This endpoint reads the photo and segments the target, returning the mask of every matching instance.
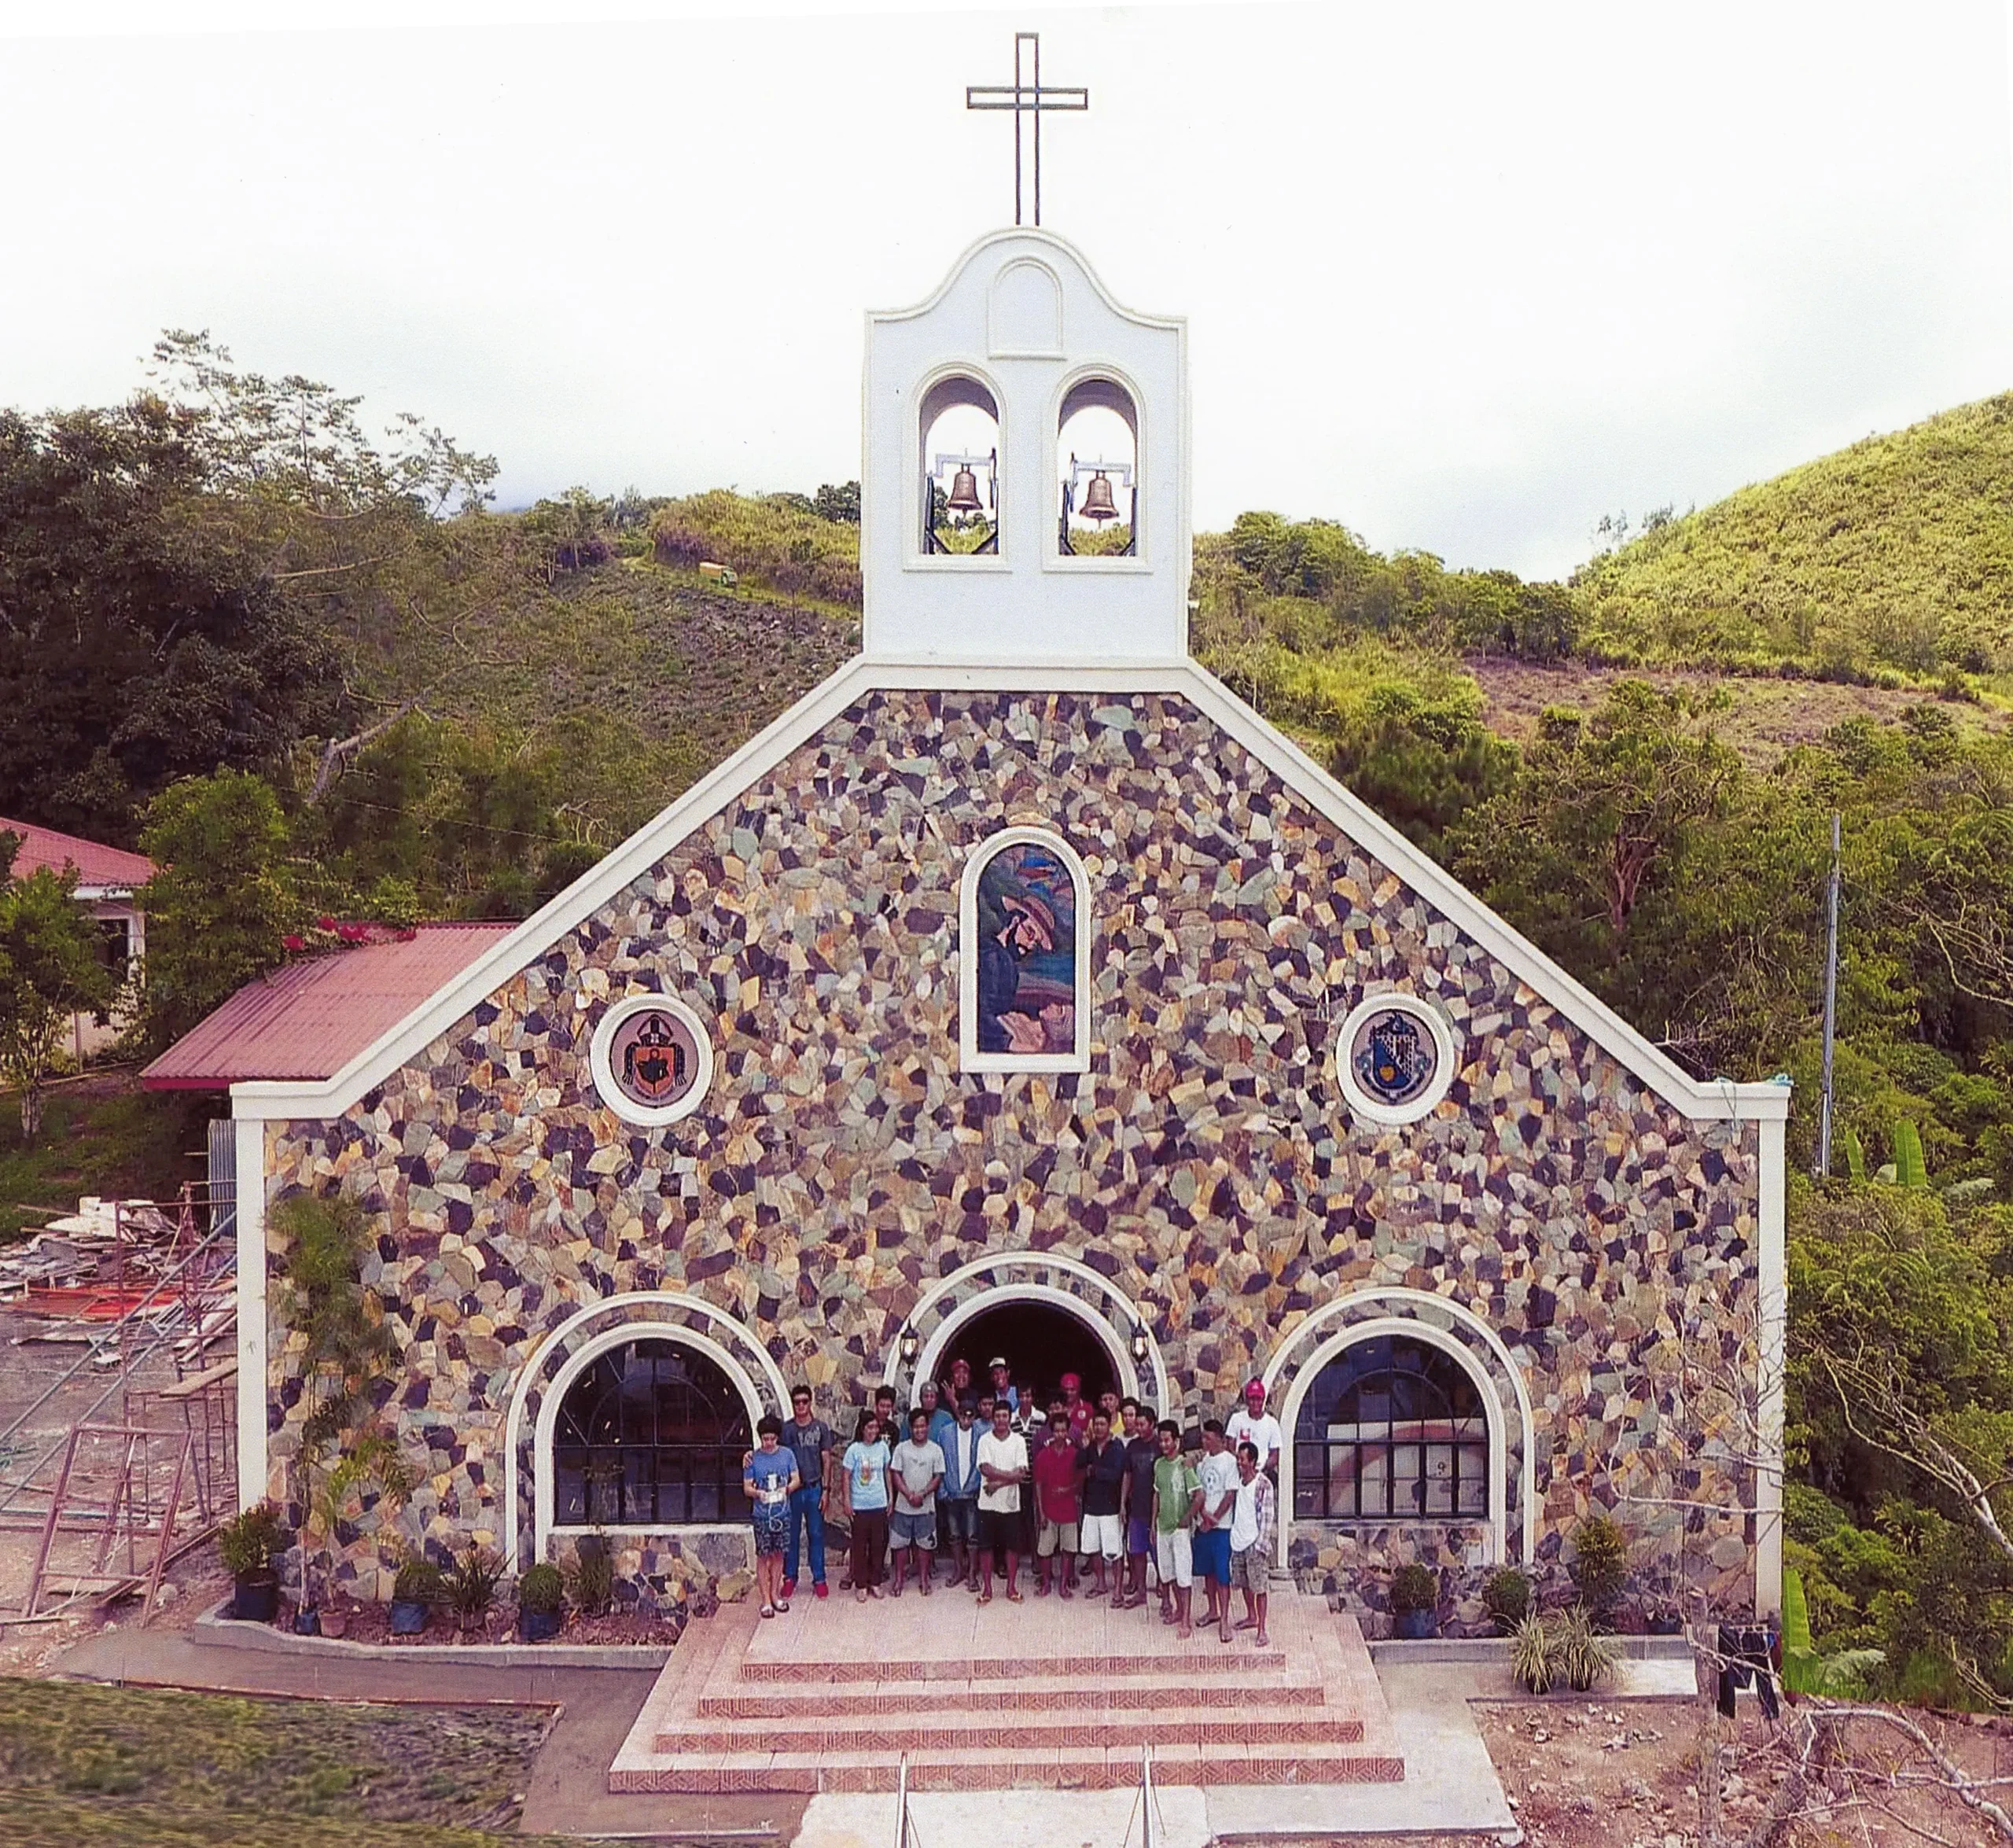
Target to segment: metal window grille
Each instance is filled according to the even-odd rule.
[[[1350,1346],[1323,1368],[1302,1404],[1295,1428],[1294,1518],[1323,1521],[1460,1521],[1486,1517],[1489,1493],[1488,1429],[1481,1397],[1470,1377],[1450,1355],[1428,1343],[1400,1337],[1377,1337]]]
[[[742,1458],[753,1437],[740,1396],[716,1363],[674,1342],[660,1338],[632,1342],[600,1356],[569,1387],[558,1412],[554,1447],[555,1517],[561,1525],[653,1526],[740,1521],[749,1517],[749,1504],[742,1485]]]

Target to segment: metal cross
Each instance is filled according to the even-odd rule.
[[[1086,87],[1043,87],[1040,82],[1038,33],[1015,33],[1015,82],[1010,86],[967,86],[967,108],[970,110],[1012,110],[1014,118],[1015,226],[1023,223],[1021,118],[1024,112],[1032,116],[1032,225],[1041,224],[1041,112],[1051,110],[1087,111],[1090,105]],[[1028,54],[1024,64],[1023,47]]]

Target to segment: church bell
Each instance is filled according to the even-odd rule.
[[[981,504],[977,491],[975,473],[969,467],[960,467],[955,473],[947,503],[949,511],[961,514],[973,513],[980,510]]]
[[[1117,513],[1110,480],[1103,473],[1095,473],[1086,488],[1083,506],[1080,510],[1081,517],[1090,521],[1100,522],[1117,517]]]

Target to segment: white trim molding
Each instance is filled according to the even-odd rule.
[[[715,1060],[711,1026],[689,1006],[670,995],[652,992],[631,995],[608,1006],[593,1032],[590,1054],[591,1072],[601,1103],[617,1117],[635,1126],[649,1128],[666,1127],[696,1112],[703,1104],[712,1084]],[[672,1014],[692,1037],[698,1068],[690,1088],[674,1102],[658,1107],[638,1104],[625,1092],[612,1069],[613,1037],[625,1022],[649,1011]]]
[[[1442,1314],[1484,1346],[1502,1368],[1514,1397],[1522,1447],[1518,1478],[1520,1564],[1528,1570],[1536,1555],[1537,1517],[1533,1404],[1522,1368],[1496,1331],[1481,1316],[1449,1298],[1404,1286],[1377,1286],[1356,1290],[1332,1299],[1297,1322],[1275,1347],[1260,1376],[1271,1403],[1279,1375],[1290,1363],[1296,1372],[1287,1399],[1294,1417],[1311,1374],[1308,1364],[1294,1357],[1322,1327],[1366,1306],[1387,1305],[1411,1312],[1351,1324],[1342,1334],[1351,1338],[1361,1327],[1439,1334],[1444,1346],[1452,1334],[1428,1318]],[[1507,1437],[1499,1392],[1483,1370],[1486,1403],[1492,1409],[1492,1503],[1500,1489],[1506,1499],[1494,1526],[1496,1561],[1507,1559]],[[1285,1566],[1292,1507],[1293,1423],[1283,1411],[1279,1564]],[[1349,1340],[1323,1340],[1314,1351],[1327,1358],[1349,1345]],[[1492,1448],[1500,1437],[1506,1456],[1497,1458]]]
[[[1393,1127],[1405,1125],[1427,1117],[1446,1096],[1462,1064],[1451,1025],[1440,1009],[1410,993],[1390,988],[1368,993],[1352,1007],[1338,1027],[1331,1044],[1331,1056],[1336,1078],[1353,1114],[1371,1123]],[[1408,1102],[1396,1106],[1375,1097],[1363,1088],[1350,1059],[1350,1048],[1357,1033],[1368,1020],[1386,1011],[1400,1013],[1424,1026],[1433,1047],[1437,1067],[1424,1091]]]
[[[1470,1349],[1451,1334],[1413,1317],[1386,1316],[1350,1325],[1324,1340],[1297,1368],[1278,1416],[1282,1427],[1279,1482],[1278,1566],[1286,1566],[1295,1496],[1295,1430],[1301,1404],[1322,1371],[1349,1349],[1370,1340],[1387,1336],[1419,1341],[1450,1355],[1476,1386],[1486,1424],[1489,1454],[1488,1566],[1500,1565],[1506,1558],[1507,1448],[1503,1411],[1495,1386]],[[1474,1517],[1425,1515],[1363,1519],[1365,1523],[1396,1526],[1459,1527]],[[1531,1461],[1526,1454],[1523,1466],[1527,1478]]]
[[[538,1413],[534,1439],[534,1563],[545,1560],[547,1543],[555,1530],[553,1443],[558,1416],[565,1396],[576,1379],[605,1353],[638,1340],[661,1340],[696,1351],[716,1364],[737,1390],[747,1414],[752,1444],[755,1424],[764,1414],[756,1383],[737,1359],[719,1343],[683,1324],[644,1321],[619,1323],[596,1335],[568,1358],[549,1382]],[[512,1572],[517,1569],[517,1522],[513,1508],[506,1534],[506,1564]],[[676,1533],[683,1530],[677,1523],[664,1523],[643,1530]],[[583,1530],[569,1525],[567,1532]],[[694,1525],[717,1527],[714,1522]]]
[[[266,1225],[266,1122],[259,1118],[238,1116],[234,1123],[237,1288],[237,1364],[236,1378],[238,1506],[242,1511],[267,1496],[269,1379]]]
[[[1760,1452],[1755,1477],[1757,1614],[1772,1615],[1780,1611],[1783,1564],[1783,1456],[1787,1350],[1786,1177],[1785,1125],[1775,1119],[1759,1124],[1760,1196],[1758,1208],[1760,1328],[1757,1345],[1757,1430]]]
[[[778,1417],[789,1405],[789,1387],[779,1368],[751,1329],[729,1309],[682,1291],[637,1290],[618,1293],[583,1304],[546,1335],[520,1368],[506,1415],[502,1519],[506,1566],[517,1570],[521,1551],[520,1507],[522,1494],[519,1463],[526,1403],[535,1386],[544,1388],[533,1437],[534,1559],[541,1557],[550,1528],[550,1469],[539,1467],[541,1430],[549,1440],[548,1413],[554,1416],[564,1388],[554,1386],[554,1379],[572,1379],[580,1353],[598,1353],[624,1339],[654,1337],[679,1339],[721,1361],[750,1408],[751,1423],[762,1414],[756,1372],[767,1386]],[[686,1324],[650,1317],[633,1318],[627,1312],[640,1308],[694,1315],[743,1349],[755,1364],[754,1374],[720,1342]],[[569,1337],[598,1318],[619,1317],[576,1351],[565,1346]]]
[[[933,1378],[952,1331],[986,1310],[1018,1301],[1043,1302],[1071,1314],[1093,1331],[1111,1357],[1124,1394],[1145,1400],[1146,1386],[1132,1357],[1128,1333],[1113,1320],[1113,1310],[1146,1336],[1151,1393],[1157,1417],[1170,1415],[1170,1386],[1163,1355],[1148,1316],[1109,1279],[1089,1265],[1060,1253],[1028,1251],[999,1253],[969,1263],[940,1279],[912,1305],[903,1327],[884,1353],[881,1378],[900,1391],[902,1386]],[[981,1278],[988,1279],[986,1287],[940,1316],[912,1368],[904,1366],[900,1354],[902,1334],[912,1332],[945,1301]],[[1022,1271],[1066,1276],[1090,1287],[1110,1307],[1102,1312],[1090,1298],[1049,1283],[1012,1279],[1010,1273]]]
[[[1786,1119],[1790,1098],[1787,1085],[1695,1080],[1505,922],[1201,668],[1188,660],[1062,667],[1040,662],[905,664],[860,658],[829,678],[568,888],[326,1080],[244,1080],[231,1088],[236,1116],[317,1120],[340,1115],[601,907],[853,705],[877,690],[984,690],[1175,694],[1188,699],[1345,835],[1377,859],[1573,1025],[1683,1115],[1698,1120]]]
[[[1081,858],[1063,837],[1047,826],[1010,826],[987,836],[969,851],[961,877],[959,895],[959,1058],[961,1069],[971,1072],[1084,1073],[1090,1067],[1091,939],[1093,923],[1089,881]],[[1000,853],[1023,845],[1040,845],[1055,855],[1069,873],[1074,900],[1073,988],[1073,1045],[1069,1053],[981,1052],[977,1045],[977,999],[979,950],[978,888],[984,871]]]

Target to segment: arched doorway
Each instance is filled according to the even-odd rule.
[[[1105,1390],[1126,1391],[1105,1342],[1086,1318],[1051,1301],[1021,1299],[1003,1295],[1003,1301],[981,1305],[950,1332],[937,1357],[934,1371],[940,1379],[949,1380],[956,1360],[967,1361],[976,1390],[990,1382],[989,1363],[995,1356],[1006,1359],[1014,1381],[1024,1395],[1032,1388],[1043,1407],[1059,1395],[1059,1382],[1066,1372],[1078,1375],[1083,1396],[1095,1404]]]

